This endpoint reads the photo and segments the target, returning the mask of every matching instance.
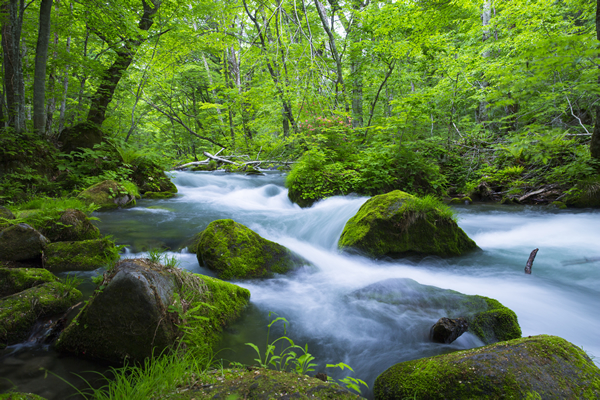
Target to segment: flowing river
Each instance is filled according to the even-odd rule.
[[[267,239],[280,243],[313,263],[287,275],[259,281],[242,280],[234,283],[251,290],[251,304],[244,316],[225,332],[220,350],[214,358],[251,364],[257,353],[244,343],[256,343],[264,349],[270,311],[288,320],[287,335],[316,357],[317,369],[337,378],[345,376],[346,372],[325,368],[326,364],[346,363],[354,369],[352,376],[362,379],[372,388],[375,378],[388,367],[399,362],[482,345],[479,339],[467,332],[449,346],[433,343],[428,340],[429,329],[445,312],[417,306],[401,307],[353,297],[352,292],[389,278],[409,278],[426,285],[494,298],[516,312],[524,335],[550,334],[560,336],[579,346],[600,364],[600,344],[597,339],[600,328],[600,261],[565,265],[571,261],[600,256],[600,212],[595,210],[559,210],[541,207],[477,205],[455,207],[461,228],[484,250],[466,256],[447,259],[428,257],[424,259],[376,260],[337,252],[337,242],[347,220],[355,214],[367,197],[335,197],[322,201],[307,209],[302,209],[288,200],[282,173],[269,173],[265,176],[247,176],[213,172],[175,172],[172,177],[179,190],[178,197],[166,200],[140,200],[136,207],[97,214],[102,233],[113,235],[117,243],[130,246],[124,257],[144,256],[147,250],[160,247],[174,249],[167,254],[179,258],[181,268],[197,273],[215,275],[198,264],[195,254],[176,250],[213,220],[230,218],[249,227]],[[59,357],[42,345],[30,346],[12,346],[0,354],[0,375],[23,390],[58,399],[70,389],[55,378],[44,379],[40,365],[63,377],[71,376],[69,371],[102,370],[99,366],[69,357]],[[539,248],[531,276],[523,273],[525,263],[533,248]],[[271,341],[284,334],[282,323],[277,323],[271,333]],[[92,287],[89,278],[102,271],[82,274],[89,281],[81,287],[89,293]],[[10,387],[0,382],[0,393]],[[371,391],[363,390],[363,394],[370,398]]]

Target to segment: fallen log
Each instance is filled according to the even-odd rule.
[[[203,154],[207,157],[213,160],[218,161],[223,163],[227,163],[240,166],[241,164],[236,163],[236,162],[225,159],[226,158],[218,157],[217,155],[213,155],[206,151],[204,151]]]
[[[539,249],[537,248],[531,252],[528,260],[525,267],[525,274],[531,274],[532,266],[533,263]]]

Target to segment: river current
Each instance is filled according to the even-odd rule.
[[[451,345],[434,344],[428,340],[429,327],[444,315],[444,311],[415,306],[401,307],[353,297],[352,293],[369,285],[392,278],[409,278],[426,285],[494,298],[516,312],[524,335],[550,334],[560,336],[579,346],[600,364],[600,342],[596,339],[600,328],[600,262],[571,263],[575,261],[600,256],[600,212],[596,210],[563,210],[526,206],[472,205],[455,207],[460,225],[483,251],[449,259],[430,257],[424,259],[378,260],[339,253],[337,242],[347,220],[355,214],[367,198],[355,196],[335,197],[316,203],[313,207],[302,209],[288,200],[282,173],[269,173],[265,176],[247,176],[213,172],[174,172],[172,177],[180,192],[176,198],[164,200],[140,200],[135,208],[98,213],[100,232],[113,235],[117,243],[129,245],[125,257],[143,256],[150,248],[171,248],[168,254],[179,259],[181,268],[197,273],[215,275],[198,264],[195,255],[181,249],[186,241],[216,219],[230,218],[251,228],[262,236],[285,246],[304,257],[313,264],[286,275],[259,281],[242,280],[233,282],[250,290],[252,302],[244,316],[226,331],[216,359],[252,364],[256,354],[245,342],[254,342],[264,349],[269,312],[288,319],[286,334],[316,357],[317,369],[339,379],[347,373],[326,368],[325,364],[346,363],[354,369],[352,376],[365,380],[371,388],[376,377],[394,363],[482,345],[479,339],[467,332]],[[100,368],[90,363],[57,355],[42,346],[12,346],[0,353],[0,375],[24,391],[32,391],[51,399],[58,398],[68,391],[54,378],[44,379],[37,364],[65,377],[71,373]],[[539,248],[531,276],[523,273],[525,263],[533,248]],[[80,274],[88,281],[81,287],[89,293],[91,288],[90,278],[103,271]],[[284,334],[282,324],[278,323],[271,332],[271,340]],[[0,381],[0,393],[11,387]]]

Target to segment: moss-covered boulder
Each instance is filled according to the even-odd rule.
[[[165,173],[163,169],[155,163],[145,158],[140,158],[136,164],[132,166],[133,170],[132,179],[136,184],[142,194],[149,192],[164,192],[177,193],[177,189],[170,179]]]
[[[0,260],[13,261],[21,261],[34,259],[40,257],[45,247],[50,241],[31,226],[24,223],[20,223],[9,227],[0,231]]]
[[[119,259],[119,252],[113,241],[107,238],[80,241],[50,243],[46,246],[43,259],[45,268],[55,273],[67,271],[90,271],[107,265]]]
[[[398,307],[402,312],[424,312],[434,315],[442,312],[446,317],[454,319],[463,317],[467,322],[469,332],[475,335],[487,344],[521,337],[521,331],[516,314],[496,300],[482,296],[474,295],[466,295],[453,290],[443,289],[434,286],[422,285],[412,279],[404,278],[393,278],[378,282],[353,292],[349,296],[354,299],[380,302]],[[428,325],[422,328],[428,333],[437,318]]]
[[[0,218],[9,219],[7,220],[15,219],[15,217],[11,211],[7,208],[6,207],[0,206]]]
[[[338,244],[341,249],[358,251],[373,257],[410,255],[408,254],[447,256],[456,256],[477,248],[475,242],[469,238],[457,224],[450,209],[442,203],[430,197],[419,198],[398,190],[382,195],[375,196],[368,200],[346,224]]]
[[[176,195],[175,193],[167,192],[150,192],[150,191],[144,193],[144,198],[151,199],[165,199],[175,197]]]
[[[30,393],[14,392],[10,392],[8,393],[0,394],[0,400],[46,400],[46,399],[38,395]]]
[[[230,219],[212,221],[201,234],[196,251],[198,263],[216,272],[219,279],[241,279],[270,277],[275,273],[285,273],[306,262],[283,246],[265,239],[247,227]]]
[[[50,272],[41,268],[6,268],[0,267],[0,298],[14,294],[35,286],[48,282],[52,282],[56,281],[56,277]]]
[[[39,228],[41,233],[53,242],[62,241],[78,241],[96,239],[100,237],[100,232],[98,228],[93,225],[90,219],[86,214],[79,210],[73,209],[67,209],[59,214],[58,220],[44,224],[44,226]]]
[[[103,281],[84,308],[67,327],[59,338],[56,345],[59,350],[101,360],[120,363],[126,359],[141,360],[156,354],[178,342],[185,330],[187,341],[199,349],[204,349],[207,353],[218,340],[224,325],[238,317],[248,302],[250,294],[246,289],[212,278],[166,267],[146,259],[127,259],[118,263],[114,269],[105,273]]]
[[[396,364],[380,375],[375,381],[374,392],[376,400],[386,400],[411,398],[426,399],[570,399],[600,399],[600,370],[588,356],[578,347],[557,336],[541,335],[497,343],[484,347]]]
[[[218,370],[218,374],[211,372],[200,375],[201,383],[188,388],[194,392],[192,397],[196,399],[307,399],[360,399],[363,398],[334,383],[327,383],[315,378],[288,372],[283,372],[260,368],[244,368],[243,370],[231,369]]]
[[[135,198],[135,194],[127,190],[126,187],[113,180],[106,180],[96,184],[81,192],[77,197],[82,200],[87,204],[93,203],[101,207],[99,210],[107,210],[124,207],[134,206],[136,203]]]
[[[63,312],[76,303],[82,296],[78,290],[57,281],[53,281],[29,288],[21,292],[0,299],[0,348],[21,342],[26,340],[37,319],[47,316],[58,314]]]
[[[86,149],[92,149],[96,144],[100,144],[103,139],[103,133],[97,125],[88,122],[84,122],[64,129],[59,136],[59,141],[62,145],[61,146],[62,151],[68,154],[73,151],[77,151],[81,148]]]

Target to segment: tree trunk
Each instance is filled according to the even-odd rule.
[[[20,42],[23,19],[24,7],[24,0],[10,0],[3,5],[4,10],[8,14],[2,27],[2,41],[4,68],[4,77],[6,94],[8,126],[12,128],[18,133],[25,129],[25,105],[24,82],[21,54]]]
[[[596,109],[596,120],[595,125],[590,144],[590,150],[592,158],[600,161],[600,103],[597,103],[595,107]],[[600,41],[600,0],[597,0],[596,21],[595,19],[597,35],[597,40]],[[598,84],[600,87],[600,75],[598,78]],[[600,69],[600,64],[598,68]]]
[[[48,55],[48,50],[50,38],[50,23],[52,7],[52,0],[41,0],[39,18],[39,22],[38,37],[36,49],[34,78],[33,91],[33,116],[34,130],[37,134],[41,135],[45,134],[46,126],[45,97],[46,70]]]
[[[484,0],[482,17],[483,35],[482,39],[485,43],[490,36],[489,26],[491,18],[491,0]],[[480,101],[478,114],[479,118],[479,122],[483,122],[488,120],[487,111],[488,102],[485,99],[485,89],[488,85],[488,81],[482,80],[480,84],[480,87],[483,93],[484,98]],[[482,54],[483,58],[488,58],[490,56],[490,52],[488,50],[484,50]]]
[[[100,127],[104,121],[107,107],[111,101],[117,86],[124,73],[132,62],[137,50],[143,41],[141,38],[130,38],[125,40],[122,51],[117,51],[117,56],[115,60],[103,76],[102,82],[93,96],[87,118],[87,121]],[[144,11],[138,26],[141,30],[148,31],[153,24],[153,17],[159,9],[162,0],[142,0]]]

